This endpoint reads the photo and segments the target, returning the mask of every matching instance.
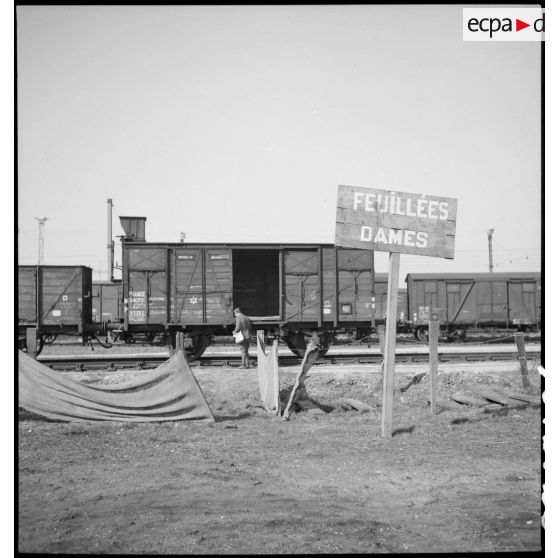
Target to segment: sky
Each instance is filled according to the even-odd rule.
[[[455,260],[402,255],[399,282],[410,272],[449,272],[488,271],[488,228],[493,228],[494,271],[540,271],[541,260],[541,47],[535,42],[474,43],[462,41],[462,6],[319,5],[315,6],[17,6],[18,263],[35,265],[38,255],[38,217],[46,217],[44,255],[46,264],[90,265],[97,280],[107,275],[107,198],[113,199],[113,230],[120,263],[118,215],[145,215],[147,241],[177,242],[182,231],[189,242],[273,242],[334,243],[337,190],[339,184],[452,197],[458,200]],[[376,272],[387,272],[388,254],[376,252]]]

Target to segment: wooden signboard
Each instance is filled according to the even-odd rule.
[[[454,259],[457,204],[457,199],[427,195],[340,185],[338,191],[335,244],[340,247],[355,248],[389,252],[389,267],[385,346],[384,350],[383,375],[382,437],[392,437],[392,417],[394,386],[395,350],[400,253]],[[433,406],[435,404],[435,383],[432,387]]]
[[[339,246],[389,252],[438,257],[453,259],[455,239],[457,204],[457,199],[427,195],[340,185],[338,191],[335,244]]]

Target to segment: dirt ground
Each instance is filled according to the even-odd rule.
[[[491,414],[474,407],[441,411],[434,417],[427,402],[430,389],[428,377],[395,395],[393,439],[381,438],[381,376],[363,368],[352,371],[319,370],[307,378],[307,393],[328,413],[317,409],[293,413],[287,422],[261,408],[256,370],[198,368],[193,370],[217,419],[215,423],[195,421],[156,423],[67,423],[47,421],[20,411],[19,430],[19,485],[18,550],[22,552],[61,553],[178,553],[182,554],[373,553],[532,551],[541,550],[541,409],[531,406]],[[457,392],[472,394],[485,387],[521,391],[521,381],[516,373],[490,374],[481,372],[459,371],[439,374],[439,399]],[[84,382],[121,382],[132,373],[82,373]],[[372,412],[347,411],[338,404],[343,397],[354,397],[374,407]],[[281,368],[283,398],[293,384],[297,367]],[[413,377],[412,372],[396,375],[396,388],[405,388]],[[532,370],[530,380],[540,390],[540,377]]]

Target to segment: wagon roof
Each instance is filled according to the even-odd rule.
[[[27,264],[25,265],[18,265],[18,268],[33,269],[39,268],[44,269],[92,269],[91,267],[84,265],[64,265],[66,264],[60,265],[31,265]]]
[[[199,247],[203,248],[208,247],[212,248],[235,249],[258,248],[316,248],[320,247],[325,248],[335,248],[335,244],[319,243],[304,243],[290,242],[276,243],[272,242],[266,243],[244,243],[240,242],[224,243],[192,242],[177,242],[173,243],[165,242],[125,242],[122,242],[129,248],[146,246],[149,247],[166,247],[195,248]]]
[[[542,273],[538,272],[482,272],[478,273],[409,273],[406,277],[406,281],[413,280],[459,280],[463,279],[494,280],[519,279],[540,279]]]

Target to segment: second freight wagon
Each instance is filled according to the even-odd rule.
[[[510,328],[526,331],[540,329],[541,319],[541,273],[512,272],[508,273],[442,273],[407,274],[408,318],[417,339],[423,341],[427,339],[428,321],[435,315],[439,318],[442,331],[449,337],[464,339],[468,329],[481,327]]]

